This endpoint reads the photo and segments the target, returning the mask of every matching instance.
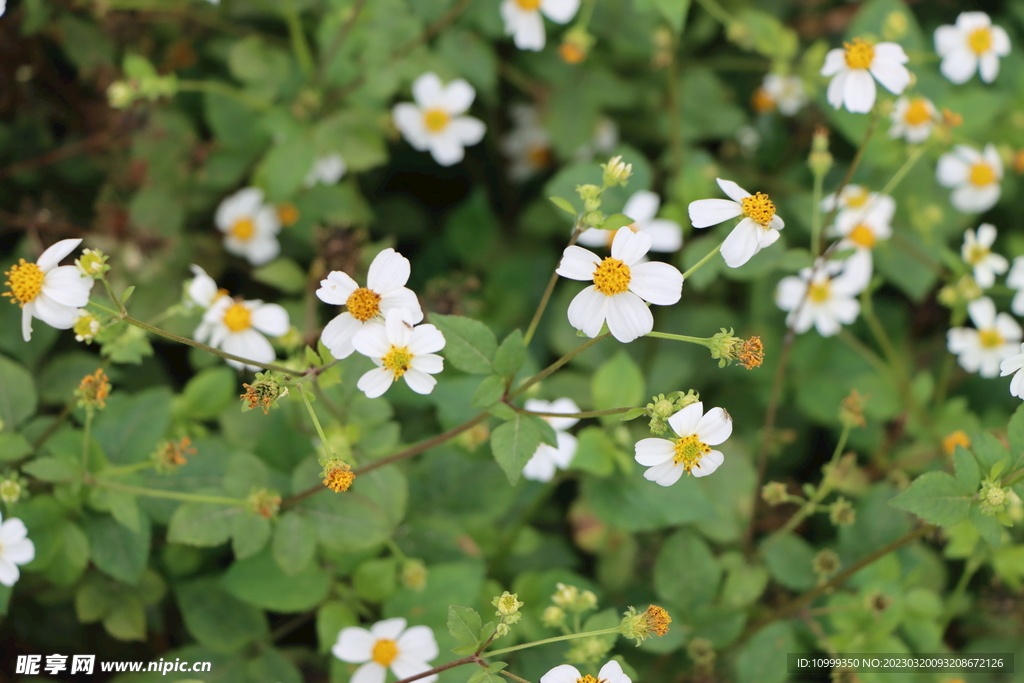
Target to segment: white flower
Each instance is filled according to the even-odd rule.
[[[892,197],[869,191],[866,187],[855,184],[848,184],[842,188],[837,199],[836,194],[829,194],[821,201],[821,211],[828,212],[837,209],[865,209],[880,203],[887,205],[884,209],[889,212],[890,218],[895,212],[895,202]]]
[[[573,666],[566,664],[555,667],[541,677],[540,683],[591,683],[631,683],[631,679],[623,672],[620,664],[614,660],[609,660],[600,670],[596,679],[592,676],[584,676]]]
[[[371,359],[378,367],[365,373],[358,381],[357,386],[368,398],[376,398],[386,392],[394,382],[403,377],[410,389],[419,394],[430,394],[436,384],[436,379],[431,376],[443,370],[443,358],[435,353],[445,347],[444,335],[433,325],[427,324],[414,326],[415,314],[404,308],[391,308],[385,315],[384,323],[371,322],[361,327],[351,341],[355,350]]]
[[[224,241],[226,250],[235,255],[245,258],[257,266],[270,262],[279,254],[280,246],[276,237],[281,227],[276,209],[271,205],[265,205],[263,192],[259,188],[252,187],[241,190],[223,200],[216,211],[215,220],[217,227],[225,234]]]
[[[550,424],[556,433],[558,447],[542,443],[524,467],[523,476],[528,479],[536,481],[547,482],[553,479],[556,469],[567,469],[576,454],[578,443],[576,437],[565,432],[580,420],[574,417],[554,417],[546,416],[541,418]],[[528,399],[524,406],[527,411],[547,413],[577,413],[581,410],[571,398],[561,398],[551,402],[537,399]]]
[[[678,251],[682,245],[682,227],[675,221],[656,218],[660,204],[660,199],[656,193],[645,190],[641,190],[630,196],[621,212],[633,219],[634,223],[627,227],[636,232],[643,232],[652,236],[650,251],[670,253]],[[617,232],[596,228],[590,228],[579,235],[578,244],[590,247],[610,247]]]
[[[938,182],[945,187],[954,188],[951,197],[951,202],[956,209],[964,213],[978,213],[986,211],[995,205],[1001,194],[1000,182],[1003,176],[1003,166],[996,148],[990,142],[981,153],[971,147],[964,145],[956,145],[953,150],[942,155],[938,161],[937,172]]]
[[[958,16],[954,25],[944,25],[936,29],[934,36],[935,50],[942,59],[940,72],[953,83],[960,84],[967,82],[977,70],[982,80],[987,83],[993,82],[999,71],[999,59],[1008,55],[1010,51],[1010,42],[1006,31],[1002,27],[992,25],[990,17],[985,12],[962,12]]]
[[[1020,350],[1021,352],[1004,359],[1000,364],[1000,376],[1005,376],[1013,374],[1010,386],[1010,391],[1011,395],[1024,399],[1024,363],[1024,344],[1022,344]]]
[[[405,287],[411,272],[409,260],[390,247],[379,253],[374,259],[369,268],[366,287],[360,287],[356,281],[344,272],[331,271],[315,294],[326,303],[339,306],[345,305],[347,310],[334,318],[323,330],[321,340],[335,358],[342,359],[348,357],[355,350],[352,341],[356,333],[365,325],[374,320],[380,320],[390,309],[401,308],[409,310],[413,325],[423,320],[423,314],[415,293]]]
[[[433,632],[429,627],[421,625],[406,629],[407,621],[403,618],[394,618],[377,622],[368,630],[358,627],[347,627],[341,630],[336,643],[332,648],[333,655],[344,662],[363,664],[351,675],[350,683],[384,683],[388,667],[398,679],[407,678],[431,669],[430,661],[438,656],[439,651]],[[435,674],[418,679],[424,683],[431,683],[439,677]]]
[[[876,97],[875,79],[893,94],[900,95],[910,82],[910,73],[904,65],[908,62],[908,58],[901,46],[893,42],[872,43],[860,38],[854,38],[852,43],[845,43],[843,48],[836,48],[827,53],[821,72],[821,76],[833,76],[827,91],[827,100],[836,110],[843,106],[852,113],[869,113],[873,107]]]
[[[193,279],[188,282],[186,289],[185,307],[190,308],[197,306],[207,310],[219,297],[227,295],[226,291],[219,288],[214,280],[198,265],[192,264],[190,269],[194,275]]]
[[[559,24],[565,24],[575,16],[580,4],[579,0],[504,0],[499,8],[505,24],[505,33],[511,35],[517,48],[525,50],[540,50],[544,47],[546,38],[542,15]]]
[[[12,518],[0,523],[0,584],[9,587],[13,586],[18,580],[21,575],[17,565],[23,565],[32,561],[35,556],[35,548],[33,542],[27,538],[27,530],[21,519]]]
[[[1009,314],[1003,313],[996,314],[995,305],[989,297],[982,297],[969,303],[967,307],[971,320],[975,323],[975,328],[962,327],[949,329],[947,337],[949,351],[958,355],[958,361],[963,368],[969,372],[977,372],[983,377],[995,377],[999,370],[1001,362],[1014,355],[1021,341],[1022,333],[1021,327]]]
[[[892,232],[891,223],[895,210],[895,201],[890,197],[873,193],[876,199],[867,203],[861,208],[850,208],[839,211],[836,216],[836,221],[830,230],[831,234],[841,238],[838,248],[843,249],[851,248],[869,251],[875,247],[878,241],[891,238]]]
[[[671,486],[685,473],[700,477],[713,473],[724,461],[722,453],[711,448],[726,441],[732,433],[732,419],[724,409],[716,407],[704,414],[703,403],[698,401],[685,407],[667,419],[668,423],[677,438],[672,440],[659,438],[645,438],[635,444],[635,459],[641,465],[649,468],[644,474],[645,478],[662,486]]]
[[[903,137],[909,144],[921,144],[930,137],[935,124],[939,117],[939,113],[934,105],[927,97],[904,97],[897,98],[890,116],[891,122],[889,137],[894,139]]]
[[[285,309],[276,304],[265,304],[259,300],[238,300],[225,295],[216,298],[205,313],[201,322],[194,334],[196,340],[237,356],[261,363],[272,363],[276,357],[275,351],[265,335],[276,337],[286,334],[290,327],[289,317]],[[228,364],[236,368],[258,371],[261,367],[227,359]]]
[[[965,231],[961,254],[964,261],[973,268],[973,277],[977,284],[984,289],[994,286],[996,275],[1005,273],[1009,266],[1007,259],[1001,255],[992,252],[991,248],[997,236],[997,230],[993,225],[986,223],[979,226],[976,233],[970,229]]]
[[[775,212],[775,207],[768,195],[760,192],[752,195],[734,182],[718,178],[717,183],[732,201],[719,199],[707,199],[691,202],[688,208],[690,218],[694,228],[705,228],[740,216],[744,216],[723,242],[721,252],[726,264],[733,268],[740,267],[763,248],[772,245],[779,237],[779,230],[784,227],[784,222]]]
[[[317,158],[304,181],[304,186],[310,188],[319,183],[324,185],[331,186],[337,184],[344,175],[347,169],[346,165],[340,154],[334,153]]]
[[[808,102],[802,79],[798,76],[769,73],[764,77],[761,88],[762,92],[778,110],[782,114],[786,116],[793,116]]]
[[[611,257],[602,259],[590,251],[574,245],[566,248],[556,273],[569,279],[595,282],[575,296],[568,309],[568,322],[591,338],[596,337],[606,321],[612,335],[621,342],[627,343],[653,330],[653,317],[645,301],[658,305],[670,305],[680,301],[683,276],[674,266],[659,262],[640,262],[651,247],[652,237],[643,231],[635,233],[627,227],[617,229],[611,248]]]
[[[22,308],[21,326],[23,338],[26,342],[31,340],[33,317],[57,329],[71,329],[75,323],[78,309],[87,305],[94,279],[86,276],[75,266],[58,266],[59,262],[77,248],[82,239],[65,239],[56,243],[44,251],[35,263],[29,263],[22,259],[5,272],[7,279],[4,283],[9,289],[1,295]]]
[[[484,123],[475,118],[462,115],[471,105],[475,97],[475,90],[463,79],[457,79],[446,86],[434,72],[428,72],[417,78],[411,87],[415,103],[398,103],[393,109],[393,118],[396,126],[415,149],[430,152],[439,165],[449,166],[459,162],[464,158],[464,147],[475,145],[482,140],[485,130]]]
[[[844,261],[818,261],[816,266],[802,269],[798,276],[790,276],[780,280],[776,293],[776,302],[780,309],[789,312],[785,321],[798,335],[806,332],[813,325],[823,337],[832,336],[839,332],[841,325],[853,323],[859,313],[860,305],[855,297],[867,286],[871,273],[870,255],[866,251],[857,253]]]
[[[501,142],[501,150],[510,160],[508,171],[510,177],[513,181],[522,182],[551,166],[553,159],[550,137],[547,131],[541,124],[536,107],[529,105],[518,104],[512,106],[510,113],[514,126],[504,137]]]
[[[0,17],[1,15],[2,17],[6,10],[6,4],[7,0],[0,0]]]
[[[1006,285],[1012,289],[1017,290],[1011,304],[1011,309],[1013,313],[1019,316],[1024,316],[1024,256],[1018,256],[1014,260],[1007,276]]]

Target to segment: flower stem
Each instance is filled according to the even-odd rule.
[[[133,464],[112,468],[103,469],[100,473],[103,477],[115,476],[132,473],[153,467],[154,463],[151,461],[144,461]]]
[[[86,474],[89,470],[89,455],[91,436],[91,426],[95,408],[91,405],[87,405],[84,426],[82,454],[82,472]]]
[[[598,342],[608,337],[611,333],[606,333],[593,338],[575,348],[522,384],[516,389],[507,395],[507,399],[511,400],[526,392],[530,387],[546,378],[567,363],[573,358],[589,348]]]
[[[303,385],[299,384],[296,386],[301,396],[305,406],[313,422],[321,441],[321,445],[328,460],[332,459],[334,455],[330,449],[328,442],[319,420],[313,408],[310,400]]]
[[[220,95],[236,101],[253,110],[262,111],[271,108],[271,103],[225,83],[213,80],[194,80],[184,79],[177,82],[177,92],[196,92]]]
[[[1024,481],[1024,467],[1015,472],[1014,474],[1003,480],[1001,486],[1005,488],[1012,487],[1021,482]]]
[[[712,348],[712,339],[695,337],[675,334],[652,331],[645,336],[660,338],[692,343],[704,346],[708,348]]]
[[[86,483],[145,496],[178,500],[190,502],[221,504],[233,506],[241,506],[246,504],[246,500],[226,497],[149,488],[130,485],[99,478],[91,478],[86,479]]]
[[[705,265],[709,260],[721,250],[722,244],[719,244],[710,252],[694,265],[683,273],[683,277],[684,281],[690,277],[695,272]]]
[[[559,276],[557,271],[552,273],[538,306],[524,336],[524,345],[529,345],[535,333],[544,312],[548,304]],[[582,231],[582,227],[578,221],[567,246],[574,246],[578,238]]]
[[[309,80],[315,73],[316,69],[311,50],[302,26],[300,14],[295,0],[287,0],[283,4],[283,12],[288,28],[294,53],[305,76]]]
[[[579,633],[575,633],[543,639],[488,652],[481,653],[479,657],[491,657],[545,644],[579,638],[609,634],[617,634],[621,633],[620,626]]]
[[[824,180],[826,173],[820,172],[815,172],[813,180],[812,214],[811,231],[811,254],[813,258],[817,258],[821,252],[822,214],[820,207],[822,201],[823,187]]]
[[[715,0],[698,0],[698,4],[713,17],[719,21],[725,27],[730,26],[734,21],[728,12]]]
[[[602,410],[588,411],[569,413],[560,413],[528,410],[515,406],[511,407],[518,413],[543,417],[589,418],[605,416],[624,413],[634,408],[632,407],[625,407]]]

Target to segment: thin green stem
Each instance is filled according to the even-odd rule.
[[[289,30],[293,51],[305,76],[308,80],[315,75],[316,67],[308,41],[302,26],[300,14],[295,0],[285,0],[282,10]]]
[[[110,284],[107,279],[103,278],[102,280],[105,290],[117,309],[117,314],[124,315],[126,312],[119,298],[115,294]]]
[[[153,467],[154,463],[151,461],[143,461],[138,463],[112,468],[103,469],[99,474],[104,477],[116,476],[141,471]]]
[[[865,359],[877,372],[884,376],[890,372],[890,368],[883,359],[863,342],[845,328],[841,328],[838,334],[839,338]]]
[[[611,333],[606,333],[590,339],[569,352],[540,372],[522,384],[508,395],[506,399],[511,400],[526,392],[530,387],[544,379],[556,371],[575,357],[595,344],[608,337]]]
[[[955,615],[957,606],[959,604],[965,593],[970,580],[973,576],[981,567],[983,563],[975,557],[971,557],[967,562],[955,588],[950,594],[946,602],[946,605],[939,620],[940,632],[944,632]]]
[[[896,188],[927,150],[928,144],[922,144],[912,153],[886,184],[879,193],[881,195],[889,195]]]
[[[702,338],[676,334],[651,331],[644,336],[692,343],[711,348],[713,344],[713,339],[709,338]]]
[[[936,407],[941,406],[945,399],[949,384],[955,364],[954,356],[950,353],[946,353],[944,358],[936,388],[934,398],[934,404]],[[950,322],[950,328],[954,328],[962,326],[967,317],[967,312],[965,306],[958,306],[951,311]]]
[[[89,456],[91,436],[91,427],[94,414],[94,409],[92,405],[87,405],[84,426],[82,453],[82,472],[86,474],[89,470]]]
[[[319,80],[322,80],[327,70],[343,45],[347,37],[358,20],[363,8],[367,4],[367,0],[357,0],[353,6],[349,17],[335,36],[326,51],[322,53],[318,73]]]
[[[481,653],[479,657],[491,657],[516,651],[546,644],[585,637],[596,636],[610,634],[617,634],[621,633],[620,626],[592,631],[552,637],[488,652]]]
[[[85,483],[150,497],[170,499],[191,502],[221,504],[233,506],[241,506],[246,504],[246,500],[226,497],[149,488],[130,485],[101,478],[90,478]]]
[[[552,273],[541,299],[524,336],[524,345],[528,345],[532,339],[551,297],[559,276],[557,271]],[[582,227],[578,221],[577,222],[567,246],[574,246],[578,238],[582,231]]]
[[[822,200],[824,179],[826,174],[819,172],[814,172],[813,184],[811,239],[811,254],[815,259],[821,254],[822,213],[820,209]]]
[[[498,671],[498,673],[507,677],[520,683],[531,683],[525,679],[515,675],[503,669]]]
[[[1021,482],[1024,481],[1024,468],[1018,469],[1018,471],[1004,479],[1001,486],[1007,488],[1012,487]]]
[[[692,274],[698,270],[711,260],[714,256],[720,252],[722,244],[719,244],[710,252],[694,265],[683,273],[683,277],[684,281],[689,278]]]
[[[824,224],[831,226],[840,207],[839,198],[843,190],[851,181],[856,171],[860,164],[868,144],[876,128],[880,118],[880,111],[876,107],[863,138],[847,171],[836,190],[834,195],[836,200]],[[818,206],[814,206],[814,210],[818,211]]]
[[[542,417],[558,417],[577,418],[581,419],[586,418],[600,417],[624,413],[634,408],[632,407],[625,407],[602,410],[587,411],[572,413],[561,413],[537,411],[526,410],[517,406],[511,406],[515,411],[520,413]]]
[[[296,386],[303,400],[305,406],[315,427],[321,441],[321,445],[325,453],[325,457],[329,460],[335,457],[329,446],[327,438],[317,416],[304,386],[300,384]]]
[[[253,110],[264,111],[272,107],[271,103],[225,83],[211,80],[190,80],[186,79],[177,81],[177,92],[196,92],[220,95],[232,99]]]
[[[734,21],[731,15],[715,0],[698,0],[698,4],[713,17],[721,23],[725,27],[729,27]]]
[[[98,309],[110,315],[115,316],[119,316],[121,315],[119,311],[112,309],[92,301],[90,301],[87,305]]]

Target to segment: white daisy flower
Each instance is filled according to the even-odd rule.
[[[871,111],[876,99],[875,79],[893,94],[900,95],[910,82],[910,73],[904,65],[909,61],[901,46],[891,42],[873,43],[860,38],[854,38],[852,43],[844,43],[844,48],[836,48],[827,53],[820,75],[833,77],[827,89],[827,100],[836,110],[843,106],[852,113],[867,113]]]
[[[989,297],[982,297],[969,303],[967,309],[975,328],[960,327],[951,329],[947,333],[948,348],[950,352],[958,355],[958,361],[965,370],[989,378],[997,376],[1001,362],[1015,355],[1022,336],[1021,326],[1007,313],[996,313],[995,305]]]
[[[855,184],[849,184],[844,186],[837,197],[835,193],[827,195],[821,202],[821,211],[828,212],[837,209],[841,210],[850,209],[866,209],[880,203],[888,205],[885,210],[889,211],[890,216],[895,213],[895,201],[891,196],[869,191],[866,187]]]
[[[406,628],[407,623],[404,618],[393,618],[377,622],[369,630],[358,627],[347,627],[341,630],[336,643],[332,648],[332,654],[340,660],[351,663],[363,664],[351,675],[350,683],[384,683],[388,667],[398,679],[407,678],[431,669],[429,662],[440,654],[432,629],[422,625]],[[418,679],[424,683],[431,683],[439,677],[435,674]]]
[[[77,311],[88,303],[94,280],[75,266],[58,266],[60,262],[80,245],[82,239],[65,239],[56,243],[44,251],[35,263],[29,263],[22,259],[5,272],[7,291],[1,294],[22,309],[21,329],[24,341],[31,341],[32,319],[37,318],[57,329],[71,329],[77,318]]]
[[[610,660],[601,668],[596,679],[590,675],[583,676],[574,666],[566,664],[555,667],[541,677],[540,683],[631,683],[631,679],[623,672],[620,664],[614,660]]]
[[[0,584],[9,587],[13,586],[18,580],[21,575],[17,565],[23,565],[32,561],[35,557],[35,550],[34,543],[27,536],[27,530],[21,519],[13,518],[3,521],[0,514],[0,568]]]
[[[802,269],[797,276],[789,276],[781,280],[776,291],[776,302],[780,309],[789,312],[785,323],[799,334],[806,332],[813,325],[824,338],[838,333],[842,325],[854,322],[859,313],[860,305],[856,297],[868,284],[871,274],[871,263],[868,251],[858,253],[843,261],[818,261],[816,266]]]
[[[1000,364],[1000,376],[1013,375],[1010,386],[1010,391],[1011,395],[1024,399],[1024,363],[1024,344],[1022,344],[1019,353],[1004,359]]]
[[[332,186],[338,183],[348,169],[341,155],[337,153],[333,153],[317,158],[304,181],[304,187],[311,188],[318,184],[322,184],[328,186]]]
[[[209,276],[199,265],[191,264],[190,269],[194,275],[193,279],[188,282],[186,288],[185,307],[190,308],[197,306],[207,310],[219,298],[227,295],[226,290],[219,288],[214,279]]]
[[[1009,265],[1007,259],[1001,255],[992,252],[991,248],[997,236],[997,231],[994,225],[986,223],[979,226],[976,233],[972,228],[965,231],[961,254],[964,261],[973,268],[973,278],[982,289],[988,289],[994,285],[996,276],[1007,272]]]
[[[6,4],[7,0],[0,0],[0,16],[3,16],[6,10]]]
[[[1000,58],[1008,55],[1011,47],[1009,37],[1003,28],[992,25],[989,15],[983,12],[962,12],[958,16],[954,25],[944,25],[936,29],[934,36],[935,50],[942,59],[940,72],[953,83],[960,84],[967,82],[977,70],[982,80],[987,83],[993,82],[999,72]]]
[[[564,431],[577,424],[580,418],[541,416],[556,431],[557,447],[542,443],[524,467],[523,476],[528,479],[536,481],[547,482],[553,478],[557,469],[567,469],[576,454],[578,443],[576,437]],[[577,413],[581,410],[571,398],[561,398],[551,402],[537,399],[528,399],[524,406],[527,411],[546,413]]]
[[[652,239],[650,251],[672,253],[678,251],[682,245],[682,227],[675,221],[656,218],[660,205],[660,199],[656,193],[644,189],[633,194],[625,204],[622,213],[633,219],[634,223],[627,227],[636,232],[648,233]],[[610,247],[617,231],[590,228],[579,235],[578,244],[590,247]]]
[[[216,298],[205,313],[201,322],[194,334],[196,340],[237,356],[261,363],[272,363],[276,358],[275,351],[265,335],[279,337],[287,333],[290,327],[289,317],[285,309],[276,304],[266,304],[259,300],[240,300],[224,295]],[[253,371],[262,370],[259,366],[245,364],[226,358],[227,363],[233,367]]]
[[[336,359],[347,358],[355,350],[352,341],[356,333],[365,325],[374,320],[380,321],[390,309],[401,308],[409,311],[412,324],[422,322],[423,314],[415,293],[405,287],[411,272],[410,262],[391,247],[379,253],[374,259],[369,268],[366,287],[360,287],[356,281],[344,272],[333,271],[323,280],[316,294],[325,303],[338,306],[345,305],[347,310],[334,318],[323,330],[321,340]]]
[[[712,473],[725,461],[722,453],[710,447],[722,444],[732,433],[732,419],[723,408],[716,407],[704,414],[703,402],[696,402],[687,406],[668,418],[668,423],[677,439],[645,438],[635,444],[635,459],[641,465],[649,468],[644,474],[645,478],[662,486],[671,486],[685,473],[702,478]]]
[[[414,326],[415,314],[404,308],[391,308],[385,315],[383,324],[375,321],[362,326],[351,340],[355,350],[371,359],[378,367],[365,373],[358,381],[357,388],[363,391],[368,398],[376,398],[386,392],[394,382],[403,377],[410,389],[419,394],[430,394],[436,384],[436,379],[431,376],[443,370],[443,358],[435,353],[445,347],[444,335],[434,326],[429,324]]]
[[[504,137],[501,142],[501,150],[510,160],[508,171],[510,177],[513,181],[522,182],[551,166],[553,159],[550,136],[541,124],[536,106],[519,104],[512,106],[510,113],[514,126]]]
[[[677,303],[681,297],[683,278],[679,270],[664,262],[640,262],[650,249],[652,240],[649,234],[622,227],[617,230],[611,248],[611,257],[602,259],[592,252],[575,245],[566,248],[556,272],[565,278],[595,283],[578,293],[569,306],[568,317],[570,324],[592,338],[598,335],[606,321],[612,335],[621,342],[627,343],[652,331],[653,317],[645,301],[658,305],[669,305]]]
[[[538,51],[544,47],[546,38],[542,14],[556,23],[565,24],[571,20],[577,12],[580,4],[579,0],[504,0],[499,8],[505,24],[505,33],[512,36],[517,49]]]
[[[889,138],[904,138],[909,144],[919,144],[924,142],[929,138],[940,115],[933,103],[928,98],[922,97],[903,97],[897,99],[890,116],[891,124],[889,131]]]
[[[1002,162],[994,145],[989,143],[982,153],[973,148],[965,145],[956,145],[953,150],[942,155],[939,160],[937,168],[937,179],[942,186],[953,189],[951,196],[951,204],[959,211],[966,213],[981,213],[993,207],[1000,197],[1003,172]]]
[[[1007,276],[1006,285],[1017,291],[1011,303],[1011,309],[1013,313],[1019,316],[1024,316],[1024,256],[1018,256],[1014,260]]]
[[[444,167],[460,162],[464,157],[464,147],[475,145],[481,141],[485,132],[485,125],[478,119],[463,115],[475,99],[475,90],[463,79],[457,79],[446,86],[434,72],[428,72],[417,78],[411,87],[415,103],[400,103],[395,105],[392,111],[395,125],[414,148],[420,151],[430,151],[436,162]]]
[[[744,216],[723,242],[721,252],[726,264],[733,268],[740,267],[763,248],[772,245],[779,237],[779,230],[784,227],[784,222],[775,212],[775,207],[768,195],[760,192],[752,195],[734,182],[718,178],[718,184],[731,200],[713,199],[698,200],[690,203],[688,210],[694,228],[705,228],[739,216]]]
[[[798,76],[769,73],[765,75],[761,86],[755,98],[755,107],[760,111],[767,111],[772,107],[777,108],[780,113],[786,116],[794,116],[808,101],[802,79]]]
[[[251,187],[242,189],[223,200],[216,211],[215,220],[218,229],[225,234],[224,243],[226,250],[234,255],[246,258],[252,264],[257,266],[265,264],[274,259],[280,253],[280,246],[276,236],[282,227],[275,206],[264,204],[264,193],[259,188]]]
[[[840,238],[839,249],[852,249],[871,251],[879,241],[889,239],[892,234],[891,222],[895,211],[895,201],[890,197],[876,194],[876,201],[867,203],[861,208],[849,208],[837,212],[835,224],[829,229],[832,235]]]

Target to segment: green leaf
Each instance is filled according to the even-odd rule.
[[[1007,432],[1010,454],[1009,471],[1012,472],[1024,466],[1024,404],[1020,404],[1015,411],[1008,424]]]
[[[557,434],[552,425],[546,420],[540,416],[526,415],[527,419],[531,420],[538,431],[542,443],[552,446],[557,447]]]
[[[170,520],[167,537],[169,542],[202,547],[210,547],[220,545],[228,541],[233,530],[233,517],[245,512],[240,508],[217,503],[193,502],[185,502],[175,510]]]
[[[215,578],[207,577],[179,585],[176,589],[177,600],[185,625],[189,632],[198,642],[215,651],[226,653],[237,652],[252,642],[268,638],[269,630],[265,615],[262,611],[239,600],[225,590]]]
[[[79,586],[75,593],[75,609],[78,620],[82,623],[93,623],[99,621],[108,614],[114,601],[115,597],[108,584],[108,580],[102,578],[97,574],[90,574]]]
[[[348,172],[353,173],[369,169],[387,162],[387,149],[384,137],[375,112],[350,109],[335,113],[320,121],[314,131],[314,141],[319,154],[323,156],[333,152],[339,153],[345,161]]]
[[[388,599],[395,593],[398,583],[397,568],[397,560],[391,556],[386,558],[372,558],[361,563],[356,569],[352,576],[353,586],[360,598],[368,602],[380,603]]]
[[[569,214],[575,219],[577,217],[578,213],[569,201],[561,197],[556,196],[552,196],[548,199],[557,207]]]
[[[808,590],[817,584],[817,577],[813,569],[813,561],[816,553],[814,547],[801,537],[791,533],[785,535],[768,537],[761,545],[761,552],[764,557],[773,578],[781,585],[794,590]]]
[[[131,394],[116,391],[107,401],[107,408],[96,417],[93,433],[94,439],[99,443],[110,462],[117,464],[131,464],[148,459],[166,432],[171,419],[172,395],[167,389],[162,387]]]
[[[619,350],[596,370],[592,379],[591,388],[595,409],[603,410],[627,406],[638,406],[644,398],[645,383],[642,373],[637,365],[625,351]],[[618,418],[613,415],[601,419],[606,422],[615,422]]]
[[[304,270],[292,259],[285,257],[280,257],[257,269],[253,273],[253,279],[276,288],[288,294],[299,294],[305,289],[307,277]]]
[[[153,355],[154,351],[146,336],[146,332],[140,328],[125,322],[119,322],[103,329],[96,337],[101,346],[101,354],[115,363],[124,364],[141,364],[143,359]]]
[[[752,636],[738,651],[736,661],[737,683],[781,683],[789,679],[787,672],[787,654],[798,651],[798,646],[788,622],[776,622],[765,627]]]
[[[992,547],[997,548],[1002,545],[1003,529],[998,519],[994,516],[985,515],[981,510],[979,506],[976,505],[971,507],[970,516],[970,521],[975,527],[983,539]]]
[[[495,417],[504,420],[511,420],[517,415],[516,411],[510,406],[504,403],[496,403],[488,407],[488,412]]]
[[[616,462],[625,459],[622,452],[604,429],[596,426],[589,426],[584,428],[577,433],[578,445],[576,454],[571,464],[571,468],[593,473],[600,477],[607,477],[613,473]]]
[[[233,517],[232,526],[232,548],[236,558],[241,559],[253,556],[262,550],[270,539],[272,528],[271,521],[251,511],[246,511]]]
[[[81,477],[81,471],[80,464],[63,458],[51,457],[41,457],[30,461],[22,466],[22,470],[31,476],[43,481],[54,482],[66,482],[76,480]]]
[[[973,454],[960,446],[956,446],[954,456],[954,464],[955,478],[958,485],[964,491],[976,492],[979,487],[981,479],[981,473],[978,463]]]
[[[671,487],[662,487],[644,479],[642,469],[631,467],[628,475],[601,479],[588,477],[583,480],[583,496],[600,520],[606,523],[628,531],[649,531],[714,517],[714,509],[698,479],[691,477],[684,477]]]
[[[110,516],[103,516],[86,518],[85,527],[91,551],[91,558],[96,567],[113,578],[128,584],[136,585],[147,565],[150,547],[150,528],[148,519],[143,519],[139,533],[133,532]]]
[[[646,411],[645,407],[634,407],[624,413],[620,416],[619,421],[625,422],[633,420],[645,415]]]
[[[984,431],[971,435],[971,450],[977,458],[981,468],[986,471],[998,462],[1003,460],[1010,459],[1010,455],[1001,441],[993,434],[987,431]]]
[[[38,399],[34,380],[31,374],[24,368],[14,361],[0,354],[0,421],[3,425],[4,430],[10,430],[15,428],[28,418],[35,414]]]
[[[42,573],[47,579],[58,586],[69,586],[74,584],[82,575],[88,566],[90,553],[89,540],[79,525],[69,520],[64,520],[56,532],[60,545],[59,551],[53,560]]]
[[[284,201],[301,188],[307,174],[314,164],[317,151],[311,139],[299,136],[272,147],[259,164],[255,174],[259,184],[265,189],[269,202]]]
[[[519,370],[525,361],[526,355],[526,348],[521,330],[517,329],[511,332],[501,343],[494,356],[494,371],[504,377],[511,377]]]
[[[31,445],[25,437],[20,434],[6,432],[0,434],[0,462],[17,460],[31,453],[33,449]]]
[[[474,393],[470,401],[471,406],[483,409],[491,406],[500,401],[505,391],[505,386],[506,380],[503,376],[497,375],[491,375],[484,378]]]
[[[232,595],[245,602],[260,608],[283,613],[299,612],[313,608],[325,599],[330,591],[331,580],[328,574],[313,564],[294,576],[289,576],[282,571],[273,558],[268,549],[255,556],[235,561],[221,579],[222,584]]]
[[[359,619],[350,606],[344,602],[332,601],[324,604],[317,610],[316,625],[319,645],[318,652],[323,653],[329,652],[337,641],[340,631],[346,627],[359,625]]]
[[[519,481],[524,467],[541,443],[541,434],[534,421],[529,417],[516,412],[514,417],[496,428],[491,436],[490,442],[493,455],[505,473],[510,483],[514,485]]]
[[[692,531],[683,529],[670,536],[661,547],[654,565],[654,588],[660,598],[677,605],[689,612],[700,606],[714,601],[721,578],[722,570],[710,548],[702,538]]]
[[[271,546],[273,556],[278,565],[286,575],[293,576],[303,571],[313,560],[316,547],[316,527],[300,513],[289,511],[282,515],[277,522]]]
[[[141,529],[141,519],[137,502],[135,495],[124,491],[102,487],[97,487],[92,490],[89,501],[91,506],[95,509],[102,511],[110,512],[114,518],[132,532],[139,533]]]
[[[617,230],[617,229],[625,226],[632,225],[635,221],[626,215],[621,213],[616,213],[607,217],[597,226],[599,229],[610,230]]]
[[[471,374],[490,374],[495,372],[493,360],[497,347],[496,335],[483,323],[466,317],[435,314],[430,316],[430,322],[436,326],[444,335],[446,342],[444,355],[446,360],[458,369]]]
[[[122,306],[127,303],[137,288],[133,285],[126,288],[122,294],[120,301]]]
[[[459,643],[475,646],[479,644],[480,631],[482,626],[482,621],[478,612],[474,609],[468,607],[452,605],[448,608],[447,627],[449,632]]]
[[[968,517],[975,488],[967,488],[951,475],[943,472],[928,472],[916,478],[908,489],[890,500],[890,504],[898,508],[912,512],[928,522],[942,526],[952,526],[962,521]]]
[[[187,383],[181,395],[174,400],[174,416],[203,420],[215,419],[219,414],[235,402],[239,393],[236,386],[237,373],[229,367],[218,366],[199,372]]]
[[[146,621],[144,607],[141,601],[135,595],[124,595],[119,598],[103,621],[104,627],[110,635],[119,640],[126,641],[144,641],[146,637]]]

